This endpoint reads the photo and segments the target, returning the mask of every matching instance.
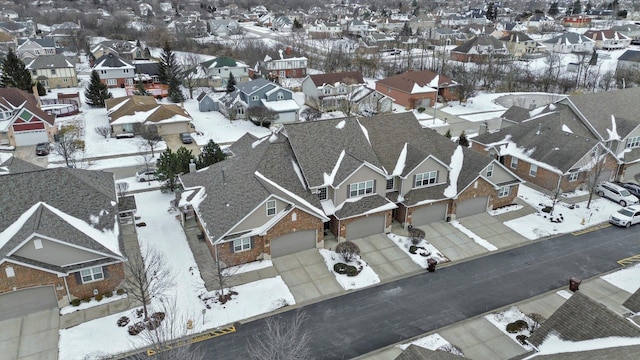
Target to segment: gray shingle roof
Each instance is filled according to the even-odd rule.
[[[618,59],[619,60],[625,61],[640,62],[640,51],[636,50],[633,50],[629,49],[624,52]]]
[[[519,123],[530,118],[531,118],[530,111],[529,109],[514,105],[509,108],[501,117],[505,120],[510,122]]]
[[[357,201],[350,202],[345,202],[343,206],[340,210],[336,211],[334,215],[341,220],[356,216],[361,215],[366,212],[373,209],[379,208],[386,205],[392,202],[386,198],[379,195],[372,195],[359,198]]]
[[[236,85],[236,89],[246,94],[251,94],[257,90],[265,86],[269,85],[276,86],[274,83],[263,78],[260,78],[249,81]]]
[[[528,341],[535,346],[540,346],[550,334],[554,334],[564,340],[577,342],[609,337],[640,337],[640,329],[625,319],[603,305],[578,292],[576,292],[545,321],[531,336]]]
[[[28,64],[27,68],[32,70],[45,69],[73,68],[75,67],[62,55],[40,55],[33,60],[30,64]]]
[[[451,52],[468,53],[472,49],[477,46],[490,46],[494,49],[506,49],[506,44],[492,36],[483,34],[476,36],[464,43],[458,46],[451,50]]]
[[[460,360],[464,358],[448,352],[442,351],[435,351],[411,344],[402,353],[395,358],[395,360]]]
[[[634,346],[617,347],[602,349],[573,352],[562,353],[546,355],[542,355],[533,357],[531,358],[535,360],[585,360],[604,359],[627,360],[634,360],[638,359],[638,354],[640,354],[640,345],[632,345]]]
[[[12,156],[4,162],[0,164],[0,174],[10,173],[14,174],[17,173],[33,171],[42,170],[44,169],[36,165],[20,159],[15,157],[16,156]]]
[[[572,169],[581,158],[590,152],[597,144],[597,140],[592,137],[577,135],[588,131],[574,118],[555,113],[502,129],[497,132],[484,134],[474,137],[471,141],[486,145],[503,141],[508,137],[532,159],[545,163],[565,173]],[[567,127],[571,129],[572,133],[564,131]]]
[[[640,289],[639,289],[629,296],[629,297],[622,305],[626,308],[635,313],[636,313],[640,312]]]

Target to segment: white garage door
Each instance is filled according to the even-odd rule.
[[[29,131],[25,131],[15,132],[14,135],[17,146],[22,146],[33,145],[42,142],[48,142],[48,135],[46,130],[31,130]]]
[[[626,168],[624,174],[624,181],[628,182],[632,182],[633,181],[638,182],[640,179],[640,163],[636,164],[634,164],[627,167]]]
[[[411,214],[411,224],[414,226],[418,226],[444,220],[447,214],[447,204],[434,204],[413,210]]]
[[[295,122],[296,120],[296,112],[283,112],[279,113],[279,116],[276,122],[279,123],[288,123]]]
[[[58,307],[57,298],[53,286],[44,286],[27,289],[14,291],[0,295],[0,320],[22,316],[35,312],[54,308]]]
[[[376,216],[370,216],[359,219],[352,222],[347,225],[346,232],[346,239],[351,240],[365,237],[377,234],[383,233],[385,230],[385,215],[378,215]]]
[[[282,256],[301,251],[316,248],[316,230],[307,230],[305,231],[300,231],[284,235],[271,240],[271,254],[272,258]]]
[[[487,211],[488,197],[478,197],[476,198],[470,199],[458,204],[456,212],[456,218],[461,218],[485,212]]]

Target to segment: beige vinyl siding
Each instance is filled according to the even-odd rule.
[[[35,237],[23,245],[15,254],[22,257],[50,264],[58,266],[63,266],[71,264],[85,262],[104,258],[104,256],[100,255],[81,249],[49,240]],[[37,249],[33,241],[40,240],[43,248]]]
[[[256,228],[261,226],[272,219],[275,216],[285,209],[288,203],[272,197],[268,200],[276,200],[276,215],[269,216],[267,214],[267,209],[266,202],[259,206],[246,218],[234,227],[229,233],[234,233],[248,230]]]

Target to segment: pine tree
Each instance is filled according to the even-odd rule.
[[[41,82],[37,81],[36,83],[37,91],[39,96],[45,96],[47,92],[46,88],[44,86]]]
[[[468,147],[469,145],[469,141],[464,130],[463,130],[460,135],[458,140],[458,144],[463,147]]]
[[[135,95],[148,96],[149,94],[144,86],[141,74],[138,74],[138,80],[136,84],[136,89],[134,92]]]
[[[158,67],[159,67],[159,81],[163,84],[170,84],[170,80],[177,77],[178,73],[178,64],[174,53],[168,42],[165,42]]]
[[[486,17],[488,20],[493,22],[494,21],[497,19],[497,9],[494,3],[492,2],[491,1],[488,5],[486,13]]]
[[[177,163],[177,159],[176,154],[172,152],[171,148],[167,148],[166,150],[161,153],[156,163],[158,180],[163,183],[163,187],[167,189],[172,192],[177,189],[178,185],[178,175],[180,174],[179,169]]]
[[[196,165],[198,169],[204,168],[218,162],[222,161],[226,159],[226,155],[222,151],[217,143],[210,139],[208,143],[203,147],[202,152],[197,158]]]
[[[185,98],[183,93],[180,87],[180,82],[179,80],[174,78],[175,79],[170,80],[168,90],[168,94],[170,101],[174,102],[175,103],[180,103],[185,101]]]
[[[559,12],[558,6],[558,2],[552,2],[548,11],[548,15],[552,17],[555,17]]]
[[[30,72],[26,67],[23,61],[19,59],[15,53],[10,49],[6,57],[2,61],[2,75],[0,79],[0,87],[13,87],[32,93],[33,91],[33,83]]]
[[[450,129],[447,129],[447,131],[444,136],[449,139],[451,139],[452,135]]]
[[[227,82],[227,86],[226,88],[227,92],[231,92],[235,90],[236,81],[233,75],[234,74],[230,72],[229,74],[229,78]]]
[[[90,83],[88,87],[85,92],[86,103],[91,106],[98,107],[105,107],[105,100],[112,96],[109,92],[107,86],[102,82],[98,73],[96,70],[93,70],[91,74]]]

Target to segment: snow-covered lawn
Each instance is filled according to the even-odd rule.
[[[427,241],[423,240],[415,246],[418,248],[415,254],[410,252],[410,247],[413,245],[410,238],[392,233],[386,235],[404,252],[409,256],[414,263],[423,268],[428,268],[428,259],[434,259],[438,263],[451,261],[443,255],[438,249]],[[427,255],[421,255],[423,254],[429,254]]]
[[[527,344],[522,344],[516,337],[520,335],[530,336],[531,330],[540,325],[523,313],[515,307],[512,307],[500,313],[486,315],[485,318],[505,334],[511,338],[517,343],[527,350],[532,350],[531,346]],[[518,320],[522,320],[526,322],[528,327],[515,333],[509,333],[507,330],[507,325]]]
[[[270,312],[283,306],[295,304],[294,298],[280,277],[262,280],[232,288],[239,294],[223,306],[211,300],[204,301],[199,298],[215,297],[214,292],[207,292],[183,230],[174,213],[168,211],[170,201],[174,194],[164,194],[159,191],[152,191],[135,195],[138,208],[137,216],[148,225],[138,228],[138,237],[142,254],[148,248],[153,248],[163,254],[167,264],[177,280],[175,285],[165,293],[163,299],[154,299],[150,305],[150,312],[161,311],[167,303],[179,310],[172,316],[177,319],[192,319],[194,327],[186,333],[194,334],[207,329],[215,328],[251,317]],[[98,359],[106,356],[142,348],[146,346],[142,335],[134,336],[129,335],[126,327],[118,327],[115,322],[123,315],[135,320],[134,311],[131,310],[83,323],[72,328],[60,330],[59,351],[59,358],[67,360],[80,359]],[[202,315],[204,308],[206,312]]]
[[[329,271],[334,274],[338,283],[346,290],[357,289],[362,288],[376,284],[380,282],[380,278],[378,276],[368,264],[358,256],[356,256],[356,260],[345,264],[359,268],[362,267],[361,271],[358,275],[351,277],[344,274],[339,274],[334,271],[334,265],[337,263],[345,263],[339,254],[333,251],[325,249],[319,249],[319,250]]]
[[[600,278],[619,288],[632,294],[640,288],[640,281],[637,280],[640,279],[640,264],[633,265],[635,266],[625,268],[621,270],[605,275]]]
[[[505,222],[505,225],[527,238],[533,240],[546,236],[572,232],[584,229],[600,223],[608,221],[609,216],[621,208],[619,204],[613,202],[607,199],[599,198],[594,196],[588,209],[586,201],[577,204],[572,209],[569,204],[560,201],[555,204],[554,217],[562,217],[563,222],[551,222],[549,214],[540,211],[543,207],[552,205],[552,199],[547,196],[524,185],[519,186],[518,196],[538,210],[536,213]]]

